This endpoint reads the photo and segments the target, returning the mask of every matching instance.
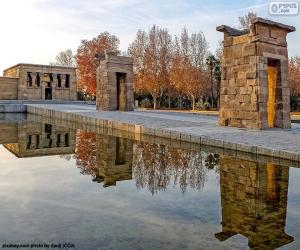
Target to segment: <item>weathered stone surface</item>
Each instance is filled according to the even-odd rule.
[[[287,209],[287,198],[288,192],[289,170],[287,167],[278,168],[273,162],[259,163],[255,161],[240,159],[233,157],[222,155],[220,158],[220,181],[221,193],[222,215],[222,231],[214,235],[220,240],[225,240],[237,234],[240,234],[248,238],[248,244],[251,249],[263,249],[267,245],[272,249],[278,248],[293,241],[293,237],[285,233],[285,225]],[[282,192],[275,192],[278,188]]]
[[[220,95],[220,108],[219,125],[224,126],[242,127],[249,128],[263,129],[271,127],[289,128],[291,126],[289,115],[290,107],[288,79],[288,55],[286,41],[286,36],[288,32],[295,31],[293,27],[274,22],[260,18],[256,18],[252,23],[249,31],[238,31],[227,26],[219,26],[217,30],[223,32],[225,40],[222,64],[223,71]]]
[[[28,64],[18,64],[3,71],[4,77],[0,77],[0,99],[3,100],[13,99],[18,100],[46,100],[44,99],[53,100],[77,100],[76,72],[76,68],[60,66]]]
[[[124,111],[132,111],[134,108],[133,76],[133,59],[129,57],[118,56],[112,53],[106,53],[99,65],[97,69],[97,94],[96,101],[98,110],[104,110],[113,111],[117,110]]]
[[[0,141],[3,146],[11,152],[18,157],[32,157],[48,155],[71,154],[75,153],[76,135],[75,130],[73,129],[55,125],[51,125],[46,123],[38,123],[22,122],[24,123],[11,124],[1,124],[1,129],[5,129],[10,134],[5,137],[1,137]]]
[[[17,99],[18,95],[18,78],[8,77],[0,77],[0,100],[13,100]]]

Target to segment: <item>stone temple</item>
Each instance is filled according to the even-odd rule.
[[[96,101],[98,110],[113,111],[119,110],[120,111],[133,111],[134,107],[133,77],[133,59],[129,57],[119,56],[112,52],[107,52],[103,55],[100,55],[100,61],[99,65],[97,69],[97,90]]]
[[[76,83],[76,68],[72,67],[58,66],[46,65],[28,64],[20,63],[3,71],[3,77],[0,77],[0,100],[77,100]]]
[[[288,54],[286,37],[289,32],[295,31],[294,27],[260,18],[255,18],[252,22],[249,30],[238,30],[224,25],[217,27],[217,31],[224,32],[224,52],[222,62],[222,78],[220,96],[220,107],[219,124],[222,126],[227,126],[256,129],[279,128],[291,128],[290,113],[290,92],[288,82]]]

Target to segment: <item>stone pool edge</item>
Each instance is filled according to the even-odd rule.
[[[198,135],[178,132],[168,128],[166,129],[162,128],[158,129],[146,127],[143,125],[132,124],[125,122],[103,119],[96,117],[92,117],[85,114],[54,110],[49,108],[39,107],[28,104],[26,104],[27,113],[38,115],[55,119],[73,122],[105,127],[113,129],[121,130],[133,133],[149,135],[192,143],[226,149],[249,153],[256,155],[262,155],[274,158],[279,158],[300,162],[300,154],[293,152],[280,150],[276,150],[260,146],[238,143],[222,140],[212,138],[208,136]]]

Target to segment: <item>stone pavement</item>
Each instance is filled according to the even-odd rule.
[[[158,111],[145,111],[123,112],[116,111],[112,112],[106,111],[97,111],[94,105],[80,105],[74,104],[70,105],[46,104],[27,104],[27,112],[52,118],[118,129],[132,132],[158,136],[167,138],[213,146],[234,150],[292,160],[295,161],[300,161],[300,124],[293,124],[291,129],[248,130],[239,128],[225,127],[219,127],[217,124],[217,117],[189,113]]]

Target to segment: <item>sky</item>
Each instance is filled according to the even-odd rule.
[[[119,37],[121,51],[126,51],[130,43],[134,41],[138,29],[148,30],[154,23],[169,30],[171,34],[179,34],[184,26],[191,32],[202,31],[209,42],[211,51],[214,52],[218,41],[224,35],[216,31],[216,26],[223,24],[238,28],[239,24],[238,17],[249,11],[256,11],[259,16],[295,26],[300,31],[300,15],[280,17],[270,16],[268,12],[269,0],[222,0],[100,0],[0,0],[0,72],[9,67],[19,63],[27,63],[48,64],[55,61],[55,57],[59,52],[71,48],[75,53],[82,39],[91,39],[101,32],[107,31]],[[300,32],[297,31],[288,35],[289,52],[291,56],[300,55]]]

